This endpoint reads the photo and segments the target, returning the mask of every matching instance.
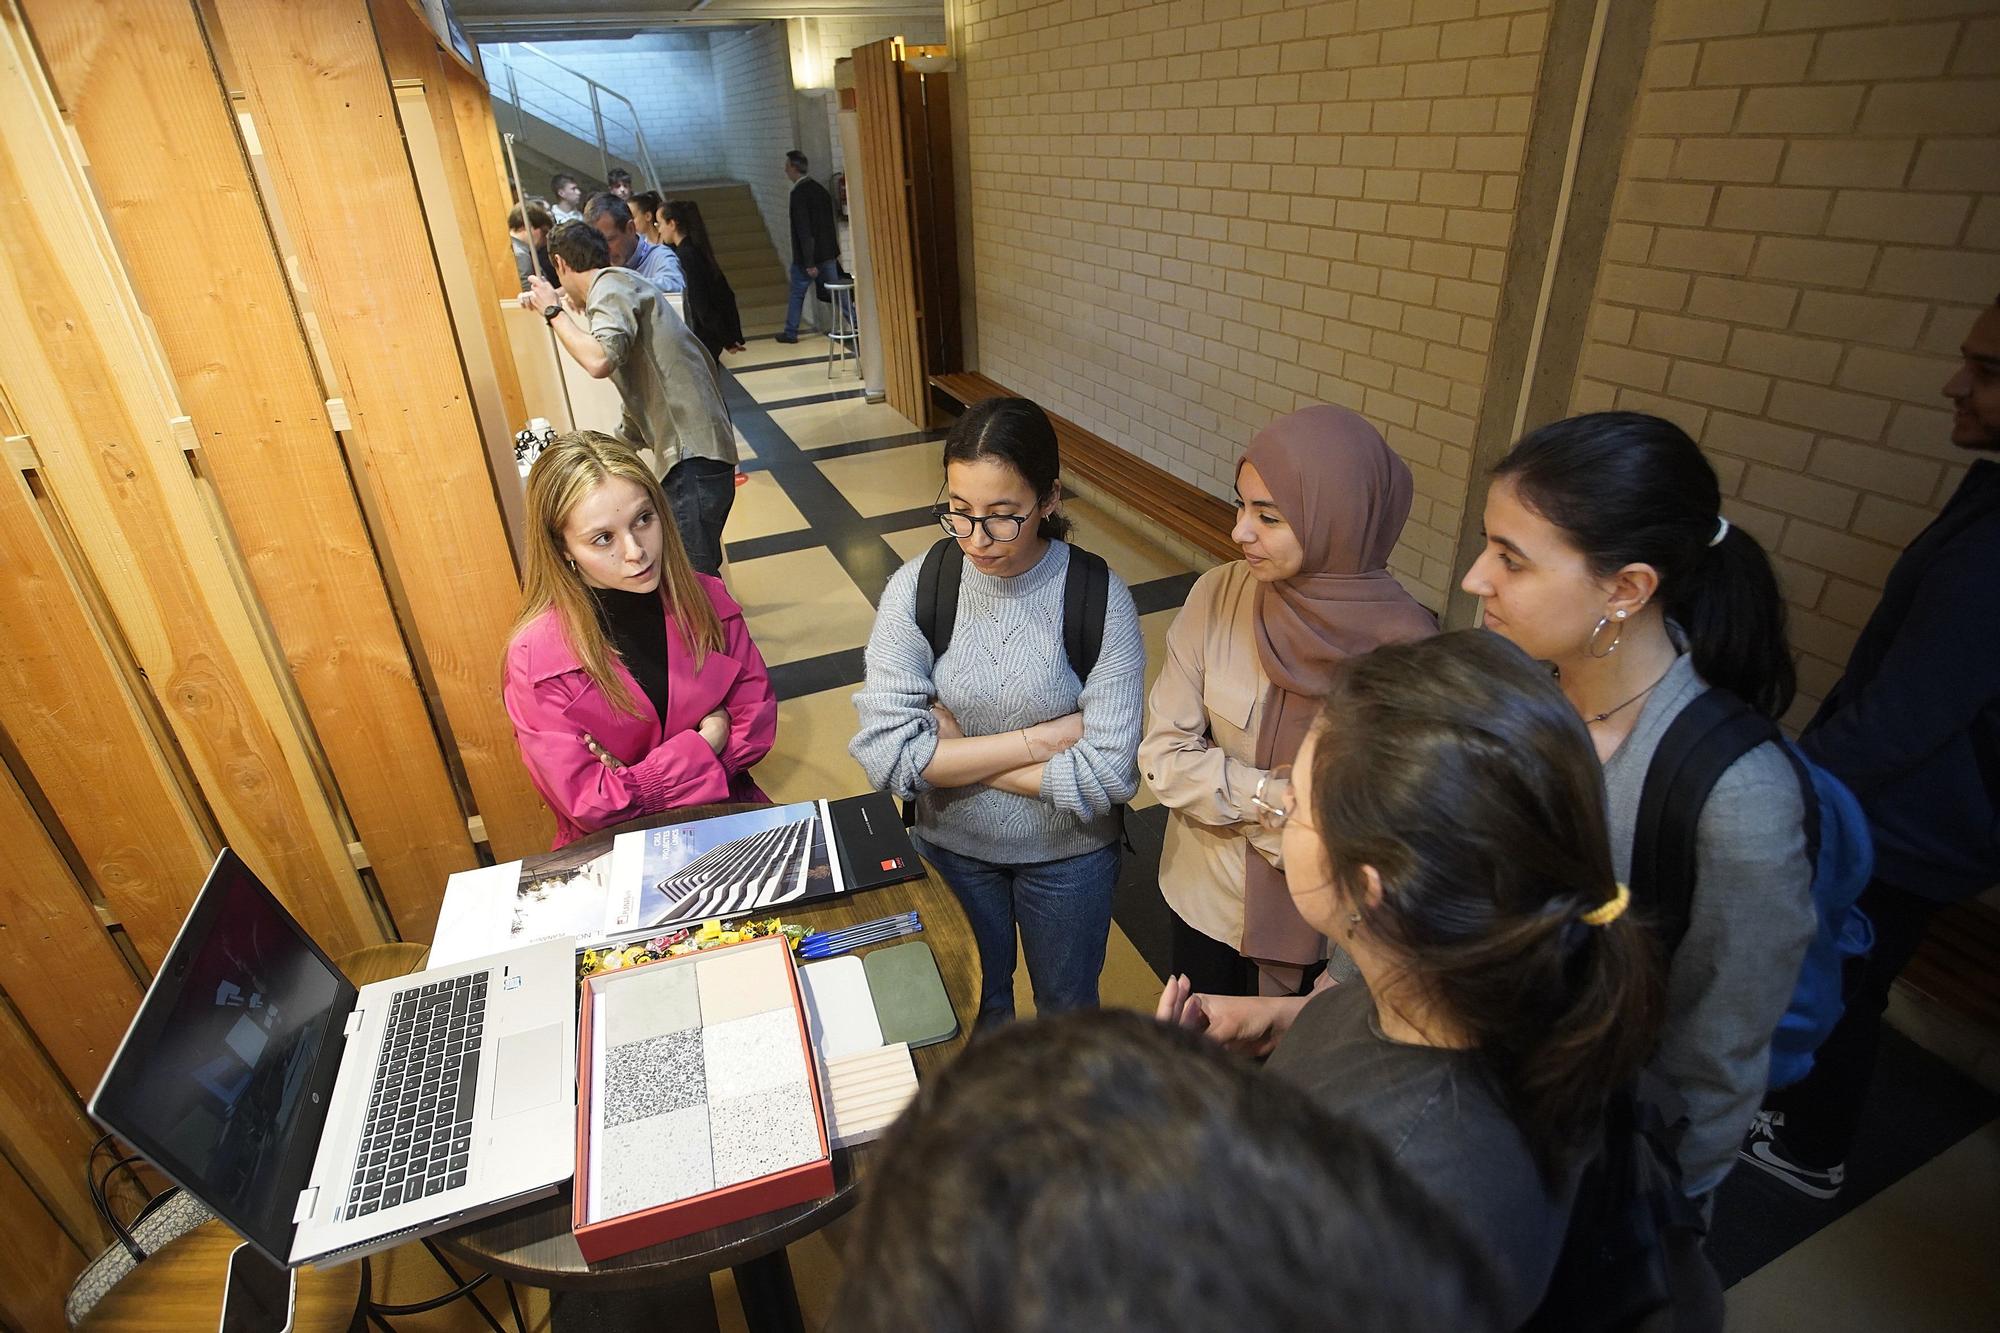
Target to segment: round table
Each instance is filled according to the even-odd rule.
[[[850,1209],[870,1151],[865,1147],[833,1152],[835,1192],[826,1197],[593,1264],[584,1261],[571,1232],[571,1191],[567,1185],[557,1195],[438,1237],[444,1249],[485,1272],[536,1287],[554,1290],[625,1290],[692,1284],[725,1267],[735,1269],[751,1327],[788,1325],[796,1319],[796,1308],[759,1310],[767,1298],[781,1307],[790,1301],[790,1278],[783,1247],[822,1228]],[[958,1021],[954,1038],[912,1052],[920,1081],[952,1059],[968,1039],[977,1010],[981,975],[970,927],[953,893],[927,864],[921,878],[816,903],[774,908],[774,914],[825,931],[915,908],[925,927],[920,936],[932,949]],[[674,811],[600,832],[572,847],[608,846],[621,833],[702,818],[750,807],[720,804]],[[420,965],[412,945],[391,945],[361,952],[406,972]],[[375,978],[348,972],[357,985]]]

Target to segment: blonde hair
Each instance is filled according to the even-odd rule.
[[[661,485],[631,447],[604,432],[584,430],[561,435],[540,454],[527,479],[527,545],[523,579],[524,603],[509,640],[552,607],[556,609],[568,641],[592,681],[618,709],[636,714],[641,711],[612,666],[617,654],[607,636],[592,594],[566,553],[564,527],[577,504],[607,481],[619,477],[641,487],[651,504],[663,534],[660,593],[699,670],[707,652],[723,650],[721,620],[690,565]]]

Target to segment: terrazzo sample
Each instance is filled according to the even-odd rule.
[[[619,1163],[618,1169],[605,1171],[599,1180],[595,1217],[616,1217],[699,1195],[714,1188],[708,1106],[699,1104],[604,1129],[598,1150],[606,1164]]]
[[[694,968],[683,966],[641,968],[620,983],[615,992],[615,1002],[606,1001],[601,1009],[604,1019],[604,1045],[608,1049],[698,1027],[703,1020]]]
[[[821,1148],[811,1094],[805,1083],[795,1082],[750,1095],[712,1102],[710,1112],[715,1187],[721,1188],[800,1165],[820,1157]]]
[[[792,1083],[801,1083],[807,1075],[795,1012],[788,1007],[708,1026],[701,1033],[708,1099],[715,1102],[747,1096]]]
[[[609,1128],[703,1104],[709,1099],[703,1032],[698,1027],[608,1048],[604,1051],[603,1084],[599,1094],[603,1125]]]

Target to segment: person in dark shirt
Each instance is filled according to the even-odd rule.
[[[785,174],[792,183],[789,208],[792,243],[791,286],[785,328],[775,339],[781,343],[796,343],[806,292],[817,283],[823,289],[825,283],[842,281],[839,244],[832,200],[826,188],[808,175],[808,158],[794,149],[786,154]]]
[[[1939,906],[1973,896],[2000,881],[2000,656],[1994,637],[2000,606],[2000,461],[1979,457],[1935,520],[1910,544],[1890,572],[1877,607],[1855,644],[1845,672],[1801,735],[1803,749],[1852,789],[1868,814],[1876,852],[1875,876],[1859,901],[1877,933],[1872,954],[1849,963],[1845,1015],[1820,1049],[1808,1077],[1770,1096],[1741,1151],[1741,1159],[1813,1197],[1832,1198],[1844,1184],[1845,1162],[1867,1091],[1891,983],[1912,958]],[[1941,389],[1954,406],[1951,443],[1987,455],[2000,450],[2000,299],[1981,313],[1962,344],[1962,364]]]
[[[718,362],[724,351],[743,351],[744,341],[735,293],[716,259],[698,205],[691,200],[667,200],[659,210],[660,233],[680,261],[685,281],[685,320],[691,332]]]

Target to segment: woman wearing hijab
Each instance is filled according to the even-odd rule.
[[[1160,864],[1161,890],[1174,915],[1172,970],[1187,975],[1198,993],[1293,993],[1325,951],[1323,935],[1299,915],[1284,884],[1280,838],[1259,825],[1260,809],[1281,808],[1292,762],[1339,662],[1383,645],[1435,634],[1436,620],[1385,568],[1412,506],[1412,474],[1365,419],[1344,408],[1321,404],[1278,419],[1255,437],[1236,470],[1237,515],[1232,534],[1245,556],[1199,578],[1168,634],[1168,653],[1150,695],[1150,725],[1139,750],[1140,768],[1169,815]]]

